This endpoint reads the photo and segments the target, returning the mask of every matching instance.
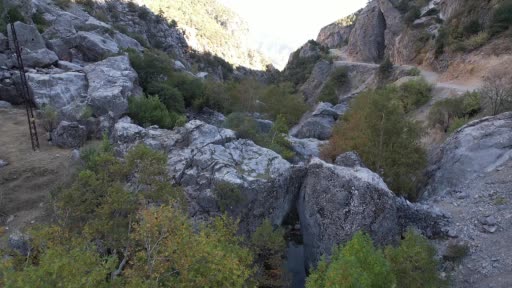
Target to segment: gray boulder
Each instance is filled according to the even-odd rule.
[[[0,159],[0,168],[2,168],[10,164],[5,160]]]
[[[119,48],[116,42],[112,40],[102,36],[96,33],[90,32],[86,32],[82,31],[77,33],[74,37],[70,38],[71,46],[75,48],[82,53],[84,61],[88,61],[93,62],[102,60],[106,57],[111,56],[119,52]]]
[[[322,102],[318,104],[313,112],[305,115],[299,124],[292,128],[290,132],[291,136],[302,139],[309,138],[313,138],[321,140],[325,140],[329,139],[332,134],[333,127],[337,120],[341,116],[340,112],[341,110],[335,108],[332,104]]]
[[[14,25],[19,45],[25,49],[29,50],[34,51],[46,48],[45,42],[43,38],[40,34],[35,26],[30,25],[19,22],[16,22]],[[12,49],[14,49],[14,44],[10,27],[8,27],[7,32],[8,30],[9,46]]]
[[[429,184],[426,191],[426,196],[441,195],[445,194],[451,190],[458,189],[470,180],[478,177],[482,174],[492,172],[512,158],[512,112],[508,112],[494,117],[487,117],[469,123],[461,128],[452,135],[435,155],[431,159],[432,164],[429,168],[430,177]]]
[[[31,51],[27,49],[23,50],[22,57],[25,67],[46,67],[55,64],[59,60],[57,55],[52,51],[48,49],[44,48],[39,50]]]
[[[49,105],[57,109],[64,120],[76,121],[81,115],[81,113],[85,107],[85,101],[87,97],[87,80],[85,74],[76,72],[65,72],[63,73],[47,74],[31,73],[27,73],[27,79],[31,92],[38,107]]]
[[[78,123],[74,122],[61,121],[57,128],[52,132],[52,142],[57,146],[63,148],[78,148],[82,146],[86,143],[87,137],[87,129],[83,126],[79,125]]]
[[[0,100],[0,109],[11,109],[12,107],[12,106],[9,102],[3,101]]]
[[[213,110],[206,107],[201,110],[202,111],[196,112],[190,111],[187,116],[191,120],[198,120],[217,127],[222,127],[226,118],[224,115],[218,112]]]
[[[133,49],[137,51],[141,52],[145,49],[144,48],[138,41],[122,33],[116,32],[118,33],[115,33],[113,38],[114,40],[121,49]]]
[[[327,144],[327,141],[322,141],[317,139],[309,138],[301,139],[290,136],[286,138],[291,144],[293,150],[296,154],[297,160],[298,162],[303,161],[308,161],[312,157],[320,157],[320,150],[323,145]]]
[[[338,156],[335,160],[335,164],[339,166],[347,167],[351,168],[360,167],[366,168],[366,167],[363,163],[363,162],[358,153],[354,151],[350,151],[342,154]]]
[[[309,138],[313,138],[321,140],[328,140],[332,134],[332,130],[335,123],[335,120],[331,117],[312,117],[300,123],[296,129],[292,134],[294,137],[302,139]]]
[[[351,168],[332,165],[315,158],[309,164],[300,190],[298,208],[303,235],[306,266],[313,267],[318,261],[322,255],[329,255],[335,245],[345,243],[350,240],[355,233],[361,230],[369,234],[377,245],[384,245],[392,243],[399,239],[400,231],[398,224],[396,205],[396,198],[379,176],[368,169],[359,167]]]
[[[133,96],[137,96],[141,94],[140,88],[137,84],[137,74],[131,66],[127,56],[117,56],[108,58],[100,62],[88,65],[84,69],[89,83],[88,94],[88,103],[92,108],[96,116],[106,115],[109,112],[113,112],[115,118],[118,118],[128,111],[128,97]]]

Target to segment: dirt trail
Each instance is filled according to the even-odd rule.
[[[31,147],[25,111],[21,109],[16,108],[12,109],[0,109],[0,159],[6,160],[10,165],[0,168],[0,228],[4,227],[7,233],[0,240],[0,247],[6,243],[5,238],[13,231],[44,220],[45,205],[51,191],[64,184],[70,179],[73,172],[70,150],[63,150],[48,144],[43,128],[38,124],[38,128],[41,147],[40,151],[34,152]]]

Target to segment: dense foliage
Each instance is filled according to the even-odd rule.
[[[195,227],[184,213],[186,207],[180,190],[170,184],[166,169],[166,156],[143,146],[137,146],[128,153],[123,163],[114,156],[112,148],[105,142],[100,148],[84,151],[84,165],[73,184],[56,195],[54,202],[56,222],[53,226],[40,228],[31,233],[31,253],[27,256],[18,255],[3,263],[1,283],[8,287],[221,287],[242,287],[249,282],[252,273],[253,256],[249,249],[242,246],[242,239],[236,235],[238,224],[226,216],[212,219],[211,223]]]
[[[409,231],[398,247],[386,247],[384,252],[374,246],[369,236],[361,232],[356,233],[352,239],[344,246],[336,247],[333,251],[330,261],[323,259],[307,279],[307,288],[357,287],[366,288],[387,288],[391,287],[406,288],[425,287],[438,288],[444,285],[437,274],[437,268],[438,264],[435,258],[435,250],[424,237]]]
[[[394,192],[412,199],[418,197],[416,186],[421,178],[422,171],[426,163],[426,155],[419,142],[421,134],[419,126],[407,119],[406,113],[424,103],[430,99],[430,87],[421,81],[406,83],[399,87],[389,86],[376,90],[363,92],[353,102],[349,110],[334,128],[333,135],[329,142],[324,148],[322,152],[323,157],[332,160],[339,154],[350,151],[357,151],[370,169],[379,173]]]
[[[446,132],[452,132],[459,128],[467,122],[478,113],[482,110],[480,96],[477,92],[468,92],[459,98],[449,98],[435,103],[431,109],[428,116],[428,120],[431,127],[437,127]]]

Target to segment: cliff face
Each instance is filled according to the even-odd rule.
[[[263,71],[270,62],[260,51],[255,50],[250,47],[248,38],[249,32],[248,24],[238,15],[233,11],[222,5],[215,0],[198,0],[194,1],[180,0],[170,1],[156,0],[138,0],[140,4],[146,6],[156,14],[162,15],[169,21],[176,21],[179,27],[183,29],[185,38],[190,46],[194,49],[200,52],[209,52],[224,59],[235,66],[243,66]]]

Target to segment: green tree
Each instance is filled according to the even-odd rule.
[[[166,107],[161,101],[158,96],[150,96],[142,97],[133,97],[129,98],[129,114],[137,124],[144,126],[157,125],[161,128],[166,129],[171,129],[178,125],[184,125],[184,117],[173,112],[169,112]]]
[[[399,247],[387,247],[385,250],[386,257],[391,265],[391,271],[396,277],[398,288],[436,288],[443,287],[445,283],[438,277],[438,263],[435,258],[436,254],[435,248],[429,244],[428,240],[411,230],[406,232],[404,240],[402,240]]]
[[[161,286],[170,287],[243,287],[253,272],[251,268],[252,256],[249,250],[241,246],[241,239],[236,236],[237,224],[226,216],[215,219],[212,224],[202,227],[198,234],[185,215],[170,206],[163,206],[156,208],[151,208],[140,212],[132,236],[137,248],[131,266],[125,271],[127,287],[138,287],[142,284],[151,287]]]
[[[344,247],[341,246],[334,248],[330,262],[327,262],[325,258],[322,259],[315,270],[308,276],[306,288],[354,288],[358,287],[365,288],[385,288],[394,287],[396,281],[389,264],[381,251],[375,248],[369,236],[359,231]]]
[[[397,96],[398,92],[396,87],[391,86],[376,90],[362,93],[354,100],[349,110],[334,128],[333,135],[326,146],[322,150],[322,157],[333,160],[339,154],[350,151],[357,151],[367,166],[381,175],[385,181],[395,193],[406,196],[412,199],[417,199],[416,186],[421,177],[422,172],[426,164],[426,155],[420,144],[421,131],[419,126],[407,119],[401,102]]]

